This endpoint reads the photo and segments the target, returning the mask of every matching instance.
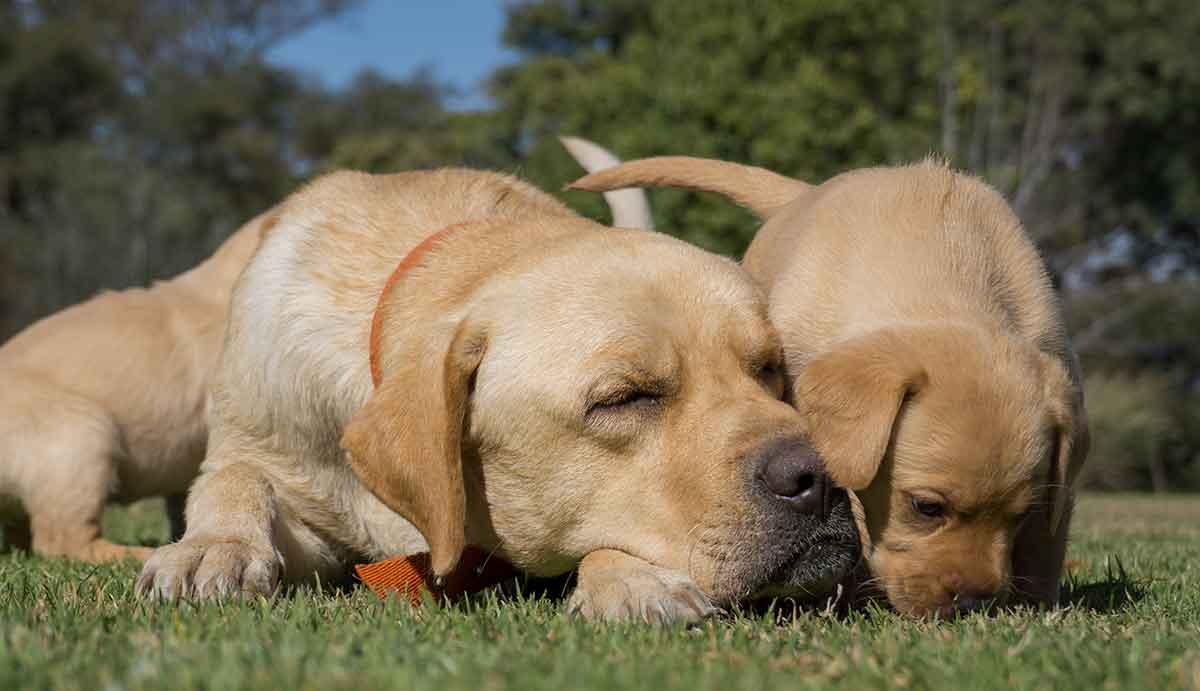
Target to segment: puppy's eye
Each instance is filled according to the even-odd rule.
[[[633,412],[650,408],[658,405],[661,401],[661,394],[643,390],[629,389],[610,394],[591,404],[587,411],[587,415]]]
[[[911,500],[912,507],[915,512],[927,518],[936,519],[945,517],[946,508],[945,504],[940,502],[914,497]]]

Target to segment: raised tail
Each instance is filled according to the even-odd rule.
[[[592,173],[572,183],[568,188],[607,193],[611,190],[634,187],[673,187],[720,194],[749,209],[761,218],[767,218],[812,188],[809,184],[761,168],[719,160],[682,156],[666,156],[635,160]]]
[[[620,227],[653,230],[654,225],[646,194],[641,189],[624,189],[626,190],[604,192],[604,197],[612,212],[614,226]],[[593,173],[620,165],[622,161],[606,149],[588,140],[576,137],[563,136],[558,138],[570,155],[589,173]]]

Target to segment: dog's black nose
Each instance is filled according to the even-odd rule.
[[[790,440],[776,445],[765,454],[759,466],[759,476],[766,489],[776,497],[784,501],[801,513],[825,520],[830,509],[830,494],[834,486],[832,481],[826,474],[824,464],[817,452],[805,443],[797,440]]]

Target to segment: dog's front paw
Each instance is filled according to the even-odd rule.
[[[239,595],[270,595],[277,589],[282,571],[282,558],[276,551],[257,548],[243,542],[195,539],[183,541],[158,548],[147,560],[135,587],[139,595],[171,600],[193,598],[199,599],[224,598]]]
[[[610,621],[641,620],[647,622],[664,623],[678,621],[698,621],[715,613],[717,609],[706,595],[684,574],[656,566],[626,554],[609,550],[603,550],[588,555],[580,564],[578,584],[567,603],[568,611],[591,620]]]

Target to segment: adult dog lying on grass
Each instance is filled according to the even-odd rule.
[[[737,265],[663,235],[607,228],[578,217],[552,198],[512,178],[480,171],[450,170],[380,176],[343,172],[322,178],[284,202],[276,226],[234,290],[225,349],[214,385],[209,451],[189,497],[184,540],[158,549],[146,563],[137,588],[156,596],[200,598],[272,592],[279,583],[338,577],[350,563],[428,551],[435,576],[451,574],[467,544],[482,548],[534,575],[555,575],[579,567],[578,586],[568,604],[585,615],[600,618],[691,619],[737,600],[758,595],[824,596],[858,559],[859,545],[846,494],[829,481],[820,458],[806,441],[803,418],[782,400],[782,352],[759,291]]]
[[[211,257],[192,270],[149,288],[105,293],[35,323],[0,348],[0,518],[8,547],[30,548],[38,554],[94,561],[148,557],[150,548],[114,544],[100,537],[100,519],[106,504],[157,496],[167,496],[173,534],[182,535],[183,498],[204,456],[207,431],[205,412],[208,384],[222,343],[228,302],[234,283],[271,223],[269,213],[252,220],[231,236]]]
[[[1017,219],[1000,196],[986,184],[931,161],[908,166],[851,171],[817,187],[758,168],[691,157],[662,157],[629,162],[582,178],[571,187],[593,191],[660,185],[716,192],[744,205],[766,220],[746,253],[744,265],[768,293],[771,319],[783,338],[791,400],[806,418],[814,442],[836,480],[855,491],[865,509],[864,537],[872,579],[899,611],[916,615],[948,615],[1005,600],[1057,603],[1076,478],[1087,454],[1088,437],[1079,372],[1045,268]]]

